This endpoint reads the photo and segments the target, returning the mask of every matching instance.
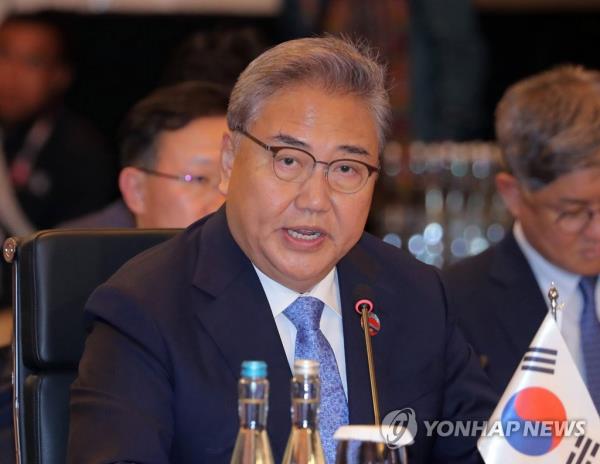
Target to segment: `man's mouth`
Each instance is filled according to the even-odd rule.
[[[301,240],[312,241],[317,239],[325,235],[322,231],[307,229],[300,228],[302,229],[286,229],[287,234],[296,239]]]

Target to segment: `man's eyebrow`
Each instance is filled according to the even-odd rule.
[[[290,135],[280,133],[272,138],[273,140],[282,144],[300,148],[307,150],[310,150],[310,145]]]
[[[352,145],[342,145],[338,147],[339,150],[344,151],[350,154],[352,154],[368,156],[369,154],[368,150],[367,150],[360,146]]]
[[[310,145],[290,135],[286,134],[279,134],[272,139],[278,143],[279,143],[303,149],[307,151],[311,149]],[[337,150],[346,152],[346,153],[354,155],[359,155],[368,156],[369,154],[368,150],[360,146],[343,144],[337,147]]]

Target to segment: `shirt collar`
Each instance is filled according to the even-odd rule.
[[[559,301],[568,301],[578,289],[578,284],[581,276],[570,272],[563,269],[550,262],[537,251],[528,241],[523,231],[521,224],[517,220],[513,227],[513,231],[516,241],[531,267],[545,300],[549,304],[547,296],[548,291],[553,282],[559,293]]]
[[[265,293],[274,317],[276,317],[281,313],[294,301],[301,296],[311,296],[320,299],[328,307],[341,317],[341,313],[340,300],[338,290],[338,280],[337,271],[335,267],[319,282],[309,291],[301,294],[282,285],[269,277],[261,271],[253,264],[255,270],[258,276]]]

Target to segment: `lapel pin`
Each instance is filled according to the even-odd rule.
[[[380,321],[377,315],[373,312],[372,312],[368,314],[368,319],[369,333],[371,337],[372,337],[378,334],[380,330],[381,326]],[[361,326],[364,330],[364,326],[362,318],[361,321]]]

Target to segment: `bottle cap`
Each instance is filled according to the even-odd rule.
[[[246,361],[243,361],[241,367],[241,377],[260,378],[265,378],[267,375],[267,366],[266,362],[262,361],[254,360],[250,360]]]
[[[307,376],[319,376],[319,370],[320,366],[318,361],[314,360],[302,359],[297,359],[294,363],[294,375]]]

